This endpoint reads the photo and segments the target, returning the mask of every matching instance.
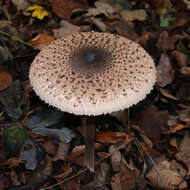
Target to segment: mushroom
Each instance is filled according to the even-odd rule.
[[[63,111],[79,115],[95,116],[110,113],[128,108],[142,100],[151,91],[156,80],[156,71],[153,59],[151,57],[140,45],[130,40],[120,36],[107,33],[89,32],[78,32],[54,41],[37,55],[31,66],[29,76],[31,84],[34,90],[39,97],[47,103]],[[93,171],[94,158],[93,151],[87,150],[85,154],[86,165]],[[92,145],[95,131],[93,128],[87,127],[85,131]]]

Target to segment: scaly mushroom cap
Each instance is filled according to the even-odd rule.
[[[34,60],[30,69],[29,78],[35,92],[47,103],[58,108],[63,111],[69,112],[78,115],[97,115],[109,113],[127,108],[137,103],[145,97],[152,89],[156,79],[156,72],[153,60],[143,48],[136,43],[121,36],[106,33],[90,32],[81,32],[79,33],[72,34],[61,39],[53,41],[50,45],[41,51]]]

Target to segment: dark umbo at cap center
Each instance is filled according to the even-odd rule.
[[[71,54],[69,62],[71,64],[73,71],[77,72],[78,73],[89,77],[97,73],[104,73],[107,68],[110,67],[111,59],[111,53],[101,48],[93,47],[86,47],[84,48],[78,49],[74,52]]]

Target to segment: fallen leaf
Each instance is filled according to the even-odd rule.
[[[26,140],[24,146],[24,150],[25,151],[21,152],[19,159],[23,161],[26,161],[25,167],[30,170],[35,170],[39,162],[40,161],[42,160],[44,156],[44,152],[42,150],[35,142],[30,139]]]
[[[96,1],[95,4],[96,8],[90,8],[88,9],[88,13],[87,13],[83,16],[88,17],[92,17],[93,15],[93,17],[97,16],[101,14],[105,15],[105,17],[109,17],[111,15],[115,13],[115,11],[112,6],[105,2],[101,1]]]
[[[48,12],[41,6],[37,5],[32,5],[34,6],[29,6],[26,10],[27,12],[32,11],[32,17],[35,17],[41,20],[45,19],[43,18],[47,16],[48,16]]]
[[[34,38],[27,43],[31,44],[34,48],[35,49],[41,50],[49,44],[55,39],[54,37],[49,35],[45,33],[40,33],[42,34],[39,34]]]
[[[107,162],[104,162],[100,163],[99,167],[95,174],[94,179],[94,186],[96,187],[100,187],[108,183],[109,183],[111,177],[110,173],[111,175],[111,170],[110,166]]]
[[[183,0],[186,5],[187,5],[187,9],[190,10],[190,2],[187,0]]]
[[[0,64],[6,62],[9,58],[11,55],[7,47],[6,46],[4,47],[0,46]],[[1,20],[0,22],[0,26],[2,26]],[[0,71],[1,73],[1,69]]]
[[[169,36],[168,31],[165,31],[161,32],[158,38],[158,40],[156,44],[157,47],[164,52],[167,52],[169,50],[174,50],[176,45],[176,43],[177,41],[182,39],[186,37],[185,36],[180,34],[174,34]]]
[[[106,25],[100,20],[102,19],[92,18],[91,19],[92,23],[94,23],[99,30],[103,32],[107,31],[106,30]]]
[[[178,98],[174,97],[176,96],[171,95],[169,91],[165,89],[161,88],[160,87],[160,92],[163,96],[173,100],[178,100]]]
[[[190,109],[186,109],[182,110],[179,110],[179,117],[180,121],[186,122],[186,123],[190,122]]]
[[[25,140],[27,139],[27,135],[26,130],[25,128],[19,125],[15,125],[3,129],[3,133],[2,137],[3,141],[3,145],[6,151],[11,155],[17,156],[19,155],[22,148],[23,148]]]
[[[146,174],[146,178],[155,186],[159,188],[168,189],[168,190],[177,189],[182,189],[185,187],[183,186],[187,187],[187,184],[184,180],[183,176],[181,176],[181,173],[174,168],[172,168],[172,163],[166,160],[163,160],[153,165],[152,169]]]
[[[49,154],[54,156],[55,155],[56,155],[58,148],[52,141],[53,140],[48,140],[46,141],[41,145],[44,150]]]
[[[73,159],[73,160],[77,157],[83,154],[84,153],[85,145],[79,145],[75,147],[72,149],[72,151],[70,155],[68,155],[69,157],[69,159]],[[95,143],[95,150],[99,150],[99,149],[103,148],[103,145],[99,143]]]
[[[120,173],[117,173],[113,175],[111,181],[111,186],[113,190],[122,190],[120,180]]]
[[[162,16],[161,14],[160,21],[160,27],[168,27],[171,23],[172,22],[176,20],[176,17],[172,16],[170,14],[168,15],[164,15]]]
[[[174,76],[174,71],[172,65],[168,56],[166,55],[168,54],[162,53],[161,57],[160,58],[159,64],[157,66],[157,84],[161,87],[165,87],[167,85],[172,83]]]
[[[12,83],[13,82],[12,79],[11,75],[7,72],[3,70],[0,70],[0,91],[4,90],[9,87]]]
[[[179,117],[174,115],[169,115],[167,123],[168,126],[173,127],[173,126],[178,124],[178,121]]]
[[[30,3],[26,0],[11,0],[14,5],[16,6],[17,10],[17,11],[21,11],[25,9],[29,6],[30,6]]]
[[[70,144],[68,143],[61,143],[63,142],[59,143],[59,147],[57,153],[54,158],[54,161],[61,160],[65,161],[68,154],[69,148],[70,148]]]
[[[13,170],[10,172],[10,178],[14,186],[18,186],[21,185],[21,184],[18,177],[17,173]]]
[[[52,129],[46,128],[42,127],[44,128],[35,128],[31,131],[33,132],[40,135],[45,136],[51,137],[55,139],[65,143],[69,143],[75,136],[74,132],[73,132],[69,129],[65,127],[61,129]]]
[[[51,4],[56,15],[63,19],[69,20],[72,14],[72,11],[75,9],[80,8],[85,10],[86,9],[90,6],[88,6],[88,1],[86,0],[49,0],[50,4]]]
[[[171,2],[169,1],[171,0],[150,0],[150,2],[154,7],[157,13],[160,14],[165,14],[171,11],[172,9],[173,11],[173,6]]]
[[[104,143],[116,143],[122,141],[122,140],[129,141],[130,138],[129,135],[123,132],[116,132],[108,131],[104,131],[102,132],[97,132],[96,136],[96,140],[99,142]]]
[[[122,19],[124,19],[124,21],[129,22],[131,22],[135,20],[141,21],[145,21],[147,19],[147,15],[145,10],[144,9],[140,9],[138,10],[122,10],[120,13]]]
[[[190,67],[181,67],[179,71],[181,72],[179,73],[186,75],[190,75]]]
[[[61,189],[68,190],[81,190],[80,185],[80,178],[78,177],[76,177],[72,179],[63,184],[60,184]]]
[[[187,55],[181,52],[182,51],[175,50],[173,51],[172,52],[173,57],[174,56],[177,61],[178,66],[181,67],[186,67],[187,65]]]
[[[61,122],[65,113],[57,109],[51,109],[47,107],[40,107],[42,108],[38,109],[24,125],[25,125],[25,127],[31,130],[32,130],[36,128],[40,128],[49,127],[57,124],[57,123]]]
[[[168,113],[167,111],[160,111],[154,106],[150,106],[150,107],[140,113],[139,124],[140,128],[144,131],[145,135],[152,139],[154,143],[158,143],[157,142],[160,138],[160,136],[164,129],[167,125]]]
[[[111,159],[110,157],[111,161],[112,167],[115,172],[121,171],[120,170],[120,166],[121,158],[122,158],[121,154],[119,150],[116,151],[117,147],[118,146],[112,145],[109,147],[109,153],[113,153],[114,152],[114,154],[112,154]]]
[[[36,184],[38,183],[43,182],[48,179],[48,178],[52,173],[53,169],[52,162],[51,158],[47,156],[43,161],[41,165],[32,173],[33,174],[29,176],[28,184]]]
[[[188,133],[186,133],[181,143],[180,144],[179,148],[179,152],[175,155],[176,159],[186,164],[186,165],[188,169],[188,177],[190,174],[190,152],[189,150],[190,138]]]
[[[7,167],[14,168],[19,166],[20,162],[21,161],[17,158],[19,157],[12,157],[4,161],[1,161],[0,163],[0,167]]]
[[[178,77],[177,83],[175,89],[177,93],[176,92],[176,96],[179,100],[184,101],[189,101],[190,99],[190,82],[189,77],[180,77],[179,79]]]
[[[51,176],[57,180],[57,182],[59,182],[68,177],[69,177],[69,174],[70,176],[73,172],[73,171],[72,167],[70,167],[66,170],[64,170],[66,171],[62,173],[57,175],[55,175]]]
[[[169,129],[168,134],[172,133],[176,133],[176,132],[186,128],[189,127],[182,124],[177,124],[175,125],[171,128]]]
[[[134,189],[136,188],[136,184],[137,180],[140,175],[140,171],[136,168],[135,167],[132,163],[132,161],[130,164],[126,163],[127,162],[123,159],[122,158],[120,165],[120,177],[121,189],[126,190]]]
[[[65,20],[62,20],[59,25],[62,27],[58,29],[53,29],[53,31],[55,38],[59,39],[60,38],[65,37],[63,36],[69,35],[73,33],[78,32],[81,30],[81,27],[74,25]]]

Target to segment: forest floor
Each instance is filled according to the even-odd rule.
[[[46,189],[85,190],[89,189],[102,190],[126,190],[137,189],[141,190],[164,189],[177,189],[186,190],[190,189],[189,177],[190,173],[190,52],[190,0],[101,0],[97,1],[79,0],[0,0],[0,140],[0,190]],[[38,53],[52,41],[80,31],[84,32],[89,31],[107,32],[119,35],[134,41],[141,45],[154,59],[157,71],[157,80],[153,90],[144,100],[127,110],[113,114],[98,116],[96,119],[95,172],[91,172],[83,166],[84,144],[84,136],[81,129],[82,117],[60,111],[44,103],[33,91],[28,77],[30,65]]]

